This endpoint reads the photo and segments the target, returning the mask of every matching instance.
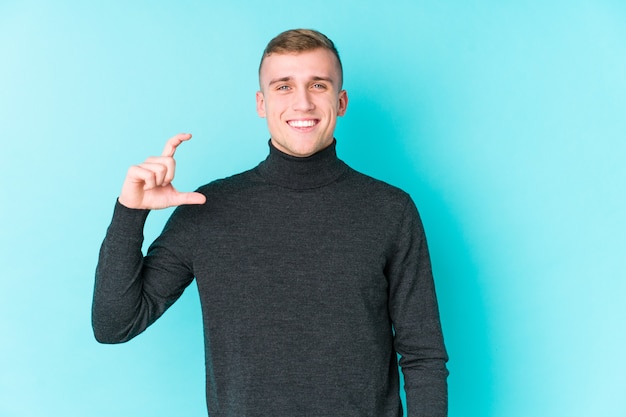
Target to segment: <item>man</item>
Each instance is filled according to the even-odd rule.
[[[258,116],[266,118],[271,138],[268,159],[249,171],[204,186],[194,193],[180,193],[173,187],[175,150],[192,135],[181,134],[169,139],[162,154],[129,169],[101,250],[96,276],[92,323],[97,340],[104,343],[125,342],[143,331],[167,310],[195,277],[199,289],[205,333],[206,380],[207,403],[210,416],[265,417],[301,416],[366,417],[401,417],[397,355],[404,373],[408,416],[445,416],[447,412],[446,358],[426,242],[418,213],[410,197],[403,191],[354,171],[336,157],[334,133],[337,118],[346,112],[348,96],[342,88],[342,65],[333,43],[319,31],[293,30],[278,35],[266,46],[259,70],[260,90],[256,96]],[[179,206],[144,258],[141,252],[143,224],[150,209]]]

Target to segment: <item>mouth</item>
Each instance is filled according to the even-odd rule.
[[[316,119],[303,119],[298,120],[288,120],[287,123],[290,126],[297,129],[304,129],[311,128],[318,124],[320,120]]]

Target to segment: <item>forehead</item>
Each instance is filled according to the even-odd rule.
[[[320,77],[334,80],[338,85],[340,81],[340,72],[338,60],[331,51],[319,48],[314,50],[294,53],[272,53],[264,59],[260,69],[259,77],[262,86],[267,85],[274,79],[280,78],[303,79],[307,79]]]

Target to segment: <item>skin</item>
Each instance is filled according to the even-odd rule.
[[[256,107],[259,117],[266,118],[272,143],[278,150],[296,157],[308,157],[322,150],[333,143],[337,117],[345,115],[348,99],[346,91],[341,89],[341,76],[338,61],[330,51],[321,48],[300,53],[272,54],[264,59],[260,73],[260,90],[256,94]],[[159,209],[187,204],[204,204],[206,200],[205,196],[196,192],[179,192],[172,185],[175,173],[175,165],[174,155],[179,145],[191,138],[191,134],[181,133],[168,140],[161,155],[147,158],[143,163],[129,167],[118,201],[124,206],[135,209]]]
[[[159,209],[187,204],[203,204],[207,201],[203,194],[195,192],[179,192],[173,187],[172,182],[175,172],[175,165],[174,154],[179,145],[191,138],[191,134],[181,133],[169,139],[166,143],[161,156],[149,157],[141,164],[130,167],[123,185],[122,190],[118,199],[121,204],[129,208],[140,209]]]
[[[348,99],[346,91],[341,89],[341,76],[338,62],[333,53],[325,49],[316,49],[300,53],[284,54],[272,54],[265,58],[260,71],[260,91],[256,93],[257,112],[260,117],[266,118],[273,145],[282,152],[297,157],[308,157],[333,143],[337,117],[345,115]]]

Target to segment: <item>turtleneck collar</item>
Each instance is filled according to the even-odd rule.
[[[269,144],[270,149],[268,157],[257,168],[260,175],[270,182],[286,188],[302,190],[317,188],[327,185],[333,182],[346,172],[348,168],[346,164],[337,157],[336,152],[336,141],[324,149],[308,157],[297,157],[286,154],[274,147],[270,139]]]

